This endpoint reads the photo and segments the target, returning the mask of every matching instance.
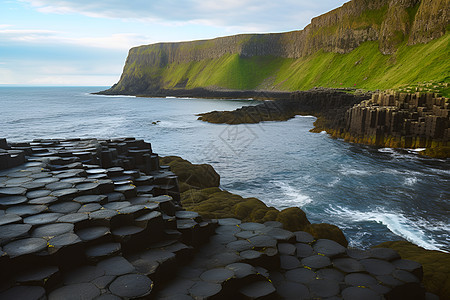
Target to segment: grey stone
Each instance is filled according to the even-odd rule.
[[[297,257],[288,255],[280,255],[280,267],[283,269],[287,270],[291,270],[299,267],[300,266],[300,262]]]
[[[301,262],[303,265],[309,267],[313,269],[318,269],[326,267],[331,265],[331,261],[330,260],[327,256],[318,255],[314,255],[302,259]]]
[[[303,258],[306,257],[311,256],[314,254],[314,250],[313,249],[310,245],[302,243],[298,243],[296,244],[295,245],[296,249],[296,253],[297,257]]]
[[[286,279],[290,281],[304,283],[302,284],[306,284],[310,282],[316,278],[316,274],[312,270],[304,268],[296,268],[294,269],[288,270],[285,274]]]
[[[337,281],[330,279],[315,279],[308,284],[311,294],[314,297],[322,297],[322,298],[335,296],[339,294],[340,290],[339,284]]]
[[[386,261],[377,259],[364,259],[360,261],[361,263],[365,268],[367,272],[372,274],[375,275],[384,275],[391,274],[395,269],[394,265]]]
[[[358,261],[354,259],[350,258],[337,258],[332,261],[334,267],[346,273],[360,272],[364,272],[365,270],[364,266]]]
[[[323,254],[329,257],[332,257],[346,252],[346,248],[334,241],[326,239],[320,239],[314,244],[313,249],[318,253]]]
[[[49,294],[48,299],[51,300],[62,300],[89,299],[93,299],[100,295],[100,291],[94,284],[90,283],[77,283],[79,284],[74,284],[61,287],[55,290]]]
[[[358,300],[362,299],[367,300],[382,300],[381,295],[372,290],[367,288],[353,287],[348,287],[342,291],[342,295],[344,300]]]

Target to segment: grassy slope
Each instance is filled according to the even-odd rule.
[[[298,59],[290,59],[274,57],[253,57],[249,58],[241,57],[237,54],[224,55],[219,59],[201,61],[179,64],[173,64],[162,70],[164,88],[184,87],[188,88],[201,87],[209,87],[231,89],[272,89],[292,91],[309,89],[315,86],[336,87],[354,87],[372,90],[394,88],[402,85],[425,81],[450,82],[450,33],[441,38],[424,45],[408,46],[404,43],[394,55],[382,55],[378,49],[378,42],[367,42],[348,54],[327,53],[320,51],[310,56]]]

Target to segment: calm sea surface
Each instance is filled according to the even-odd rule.
[[[196,114],[216,110],[230,110],[257,102],[248,100],[171,99],[97,96],[88,94],[105,89],[104,87],[13,87],[0,87],[0,137],[5,137],[10,141],[27,141],[37,138],[97,137],[106,138],[133,136],[152,143],[153,151],[161,156],[178,155],[194,163],[211,163],[221,176],[221,187],[245,197],[257,197],[269,205],[281,209],[292,206],[302,207],[311,222],[325,222],[337,225],[344,231],[352,246],[367,247],[384,241],[405,239],[426,248],[450,251],[450,161],[421,158],[412,153],[355,145],[331,139],[325,134],[310,133],[315,118],[299,116],[286,122],[270,122],[248,125],[225,125],[209,124],[197,120]]]

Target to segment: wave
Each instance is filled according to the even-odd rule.
[[[282,181],[270,181],[271,183],[275,185],[275,187],[279,188],[285,197],[283,197],[279,204],[282,204],[290,206],[294,205],[300,207],[302,207],[308,204],[313,202],[313,199],[312,199],[308,196],[301,193],[301,190],[297,189],[293,187],[287,183]]]
[[[405,177],[404,184],[404,185],[408,186],[412,186],[418,182],[418,178],[416,177],[407,177],[406,179]]]
[[[339,183],[341,179],[338,177],[335,178],[335,179],[327,184],[328,187],[333,187],[338,183]]]
[[[427,235],[423,228],[427,228],[429,230],[442,230],[448,229],[448,224],[445,226],[439,226],[443,224],[434,224],[430,221],[419,218],[418,220],[411,220],[401,213],[390,211],[388,212],[381,208],[377,208],[373,211],[365,212],[354,210],[339,206],[331,207],[324,211],[326,212],[338,216],[348,222],[349,220],[355,222],[366,222],[370,221],[382,224],[388,228],[393,233],[419,246],[429,250],[437,250],[447,252],[447,251],[443,249],[445,245],[439,243]]]
[[[353,175],[358,176],[363,176],[371,174],[368,172],[370,171],[355,169],[347,168],[343,166],[342,165],[340,171],[338,172],[345,176]]]

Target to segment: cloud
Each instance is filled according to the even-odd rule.
[[[141,44],[148,43],[150,39],[148,36],[130,33],[112,34],[106,36],[74,37],[67,33],[53,30],[27,29],[0,29],[0,41],[10,40],[9,41],[45,44],[70,44],[79,46],[111,49],[126,50],[136,45]]]
[[[212,26],[232,28],[253,29],[257,31],[279,31],[287,28],[300,29],[309,23],[310,19],[331,9],[342,5],[343,0],[325,0],[313,2],[309,0],[223,0],[219,1],[213,0],[161,0],[157,1],[141,0],[132,0],[126,1],[118,0],[20,0],[41,12],[47,13],[70,14],[80,14],[91,17],[140,20],[146,22],[177,26],[184,24],[203,24]]]

